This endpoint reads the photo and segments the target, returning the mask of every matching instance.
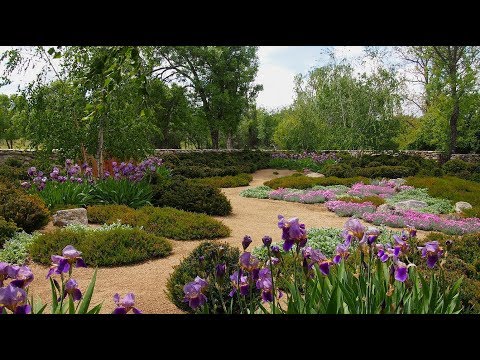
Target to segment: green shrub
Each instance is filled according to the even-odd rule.
[[[152,201],[153,205],[161,207],[172,207],[181,210],[208,214],[211,215],[225,216],[231,213],[232,209],[231,203],[223,193],[217,188],[204,184],[181,180],[180,178],[174,177],[170,183],[153,187],[153,194]]]
[[[268,195],[272,190],[274,190],[267,186],[263,185],[256,187],[252,188],[241,191],[239,195],[243,197],[251,198],[268,199]]]
[[[42,191],[38,191],[33,188],[30,190],[30,194],[39,196],[45,203],[49,209],[58,208],[67,205],[73,205],[76,207],[82,207],[87,205],[93,203],[92,190],[92,186],[86,182],[81,184],[68,181],[62,183],[58,182],[48,181]]]
[[[463,161],[464,160],[456,159],[451,159],[444,163],[442,167],[443,171],[448,175],[458,176],[459,173],[464,172],[468,173],[473,172],[475,172],[476,166],[475,164]]]
[[[350,186],[358,182],[363,182],[366,184],[370,184],[370,180],[366,178],[361,177],[347,178],[327,177],[321,178],[314,178],[305,176],[301,174],[294,175],[273,179],[264,183],[264,185],[269,187],[273,189],[284,188],[288,188],[303,189],[310,188],[315,186],[340,185]]]
[[[0,166],[0,179],[5,182],[7,182],[18,187],[21,182],[29,179],[27,172],[24,168],[9,165],[6,163]]]
[[[91,223],[97,224],[114,223],[123,218],[131,217],[135,212],[135,210],[125,205],[93,205],[87,207],[87,213],[88,221]]]
[[[122,226],[115,226],[114,228],[85,230],[73,228],[58,229],[49,233],[36,235],[30,247],[31,256],[34,261],[47,265],[51,263],[50,255],[55,254],[61,254],[62,249],[68,245],[72,245],[80,251],[82,251],[82,256],[88,266],[115,266],[132,264],[156,258],[166,257],[172,252],[172,244],[165,238],[147,232],[141,229]]]
[[[215,239],[230,236],[230,229],[219,221],[207,215],[188,212],[167,207],[163,208],[149,207],[145,207],[138,210],[140,216],[139,217],[136,224],[130,224],[133,226],[142,226],[145,230],[171,239],[182,240]]]
[[[14,222],[10,220],[8,221],[4,219],[6,218],[0,217],[0,248],[2,247],[5,241],[9,239],[19,230]]]
[[[97,181],[92,190],[93,201],[98,204],[107,204],[126,205],[133,208],[137,208],[151,204],[153,194],[151,185],[144,181],[134,182],[127,179],[116,180],[109,177],[108,179]]]
[[[193,179],[189,181],[193,183],[198,183],[211,186],[217,188],[229,188],[243,186],[248,186],[253,179],[252,175],[244,173],[233,176],[213,177]]]
[[[379,166],[377,167],[370,167],[360,168],[356,169],[355,174],[357,176],[361,176],[369,178],[400,178],[415,175],[415,169],[403,166]]]
[[[0,261],[6,262],[11,264],[22,265],[27,261],[29,254],[28,250],[33,241],[33,236],[24,232],[16,232],[10,239],[5,242],[2,250],[0,250]]]
[[[416,176],[407,178],[407,185],[413,186],[417,188],[427,188],[429,196],[447,199],[454,202],[463,201],[469,202],[473,206],[480,206],[480,184],[472,181],[466,180],[451,176],[445,176],[440,178],[432,177],[418,177]]]
[[[355,176],[355,171],[349,164],[341,162],[337,164],[333,164],[326,166],[323,172],[325,176],[330,177],[334,176],[335,177],[343,178],[347,178]]]
[[[27,232],[31,232],[41,228],[48,223],[50,216],[49,212],[43,201],[37,196],[28,195],[22,190],[0,183],[0,216],[7,220],[11,220],[17,224],[17,226],[21,228]]]
[[[87,208],[87,215],[90,222],[105,223],[114,223],[118,221],[133,226],[141,226],[147,231],[156,234],[156,235],[178,240],[214,239],[230,236],[230,229],[219,221],[205,214],[198,214],[166,207],[160,208],[149,206],[135,210],[119,206],[109,205],[111,206],[91,206]]]
[[[207,241],[197,246],[194,250],[175,267],[167,282],[167,295],[171,302],[180,309],[187,312],[193,312],[186,302],[182,301],[184,297],[183,286],[187,283],[194,280],[197,275],[205,279],[205,271],[213,269],[219,263],[226,263],[226,273],[229,274],[233,273],[237,266],[239,259],[240,251],[227,243],[222,243]],[[232,298],[228,295],[232,289],[230,279],[225,279],[221,287],[220,287],[223,300],[229,307],[233,298],[233,309],[238,308],[237,296]],[[217,289],[210,289],[208,299],[209,308],[214,310],[217,313],[223,313],[219,292]],[[203,256],[203,261],[198,260]],[[222,253],[219,252],[222,247]]]
[[[347,202],[360,203],[368,202],[372,203],[377,207],[385,203],[384,199],[378,196],[367,196],[362,198],[349,196],[339,196],[338,199],[339,200]]]
[[[402,192],[397,193],[387,200],[387,204],[394,204],[398,202],[412,199],[421,201],[426,202],[428,206],[419,210],[424,212],[438,214],[447,214],[453,212],[454,208],[450,201],[445,199],[431,197],[428,193],[428,189],[424,188],[413,188],[415,189],[400,191]]]
[[[462,211],[463,216],[466,217],[475,217],[480,218],[480,206],[472,206],[472,208],[470,209],[466,209]]]
[[[4,164],[11,167],[21,168],[23,167],[23,163],[20,159],[16,158],[9,158],[5,160]]]

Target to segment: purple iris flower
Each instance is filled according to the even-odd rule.
[[[395,244],[394,249],[395,247],[395,256],[400,256],[401,254],[405,254],[409,251],[410,246],[406,240],[407,239],[404,235],[400,236],[395,234],[393,237]]]
[[[17,287],[20,288],[24,288],[30,284],[33,281],[34,277],[33,273],[29,267],[27,266],[16,266],[14,265],[9,267],[8,272],[8,276],[13,279],[14,279],[11,283],[12,285]]]
[[[298,218],[292,218],[287,221],[282,215],[278,215],[278,227],[282,229],[282,238],[284,241],[283,248],[286,252],[290,250],[295,243],[299,247],[303,247],[306,246],[307,236],[304,224],[300,224]]]
[[[346,260],[349,256],[350,255],[349,251],[349,247],[344,244],[338,244],[336,248],[336,254],[333,259],[333,263],[338,264],[340,263],[342,259]]]
[[[242,241],[242,245],[244,252],[247,249],[252,242],[252,240],[250,236],[246,235],[245,235]]]
[[[307,262],[308,266],[308,269],[311,269],[316,262],[318,265],[320,270],[324,275],[328,275],[330,270],[330,266],[333,264],[320,250],[311,248],[312,247],[307,247],[302,250],[303,256],[305,260],[311,260]]]
[[[113,314],[126,314],[131,310],[132,310],[134,314],[141,314],[142,312],[134,306],[135,304],[135,296],[133,293],[129,293],[125,295],[126,296],[121,299],[120,300],[120,296],[117,292],[113,297],[113,299],[117,307],[113,312]]]
[[[63,183],[67,181],[67,177],[65,176],[58,176],[57,181],[61,183]]]
[[[82,294],[80,290],[78,288],[78,283],[72,278],[66,282],[65,287],[64,298],[67,294],[71,295],[74,301],[78,301],[82,298]]]
[[[86,267],[84,260],[80,256],[81,252],[77,250],[71,245],[67,245],[62,251],[62,256],[56,255],[52,255],[51,259],[53,263],[48,272],[46,278],[48,278],[54,274],[58,274],[65,273],[69,272],[71,266],[75,265],[75,267]]]
[[[27,172],[29,176],[33,177],[37,175],[37,171],[36,167],[30,167]]]
[[[73,163],[74,162],[70,159],[66,159],[65,164],[66,167],[70,167]]]
[[[270,265],[271,264],[273,266],[277,265],[280,261],[277,257],[271,257],[266,263],[266,265]]]
[[[386,245],[380,244],[376,244],[377,254],[381,262],[385,262],[389,259],[393,257],[394,257],[394,259],[398,256],[396,255],[395,254],[395,249],[391,247],[391,245],[387,243]]]
[[[431,242],[427,242],[424,247],[418,247],[418,248],[422,253],[422,258],[427,257],[427,265],[430,269],[434,267],[436,263],[443,254],[443,248],[439,245],[438,241],[433,241]]]
[[[55,180],[58,178],[60,171],[58,167],[53,167],[51,174],[50,172],[50,177]]]
[[[0,287],[3,287],[3,281],[9,278],[9,270],[10,266],[8,263],[4,262],[0,262]]]
[[[363,237],[359,242],[359,244],[363,244],[365,243],[370,246],[371,245],[375,242],[380,234],[380,230],[376,228],[372,227],[369,227],[365,232]]]
[[[16,314],[27,314],[31,313],[31,305],[26,304],[27,296],[24,290],[13,285],[11,283],[6,287],[0,288],[0,314],[3,310],[4,307]]]
[[[359,220],[355,218],[351,218],[345,223],[344,228],[347,233],[356,238],[360,241],[361,240],[362,240],[366,230],[365,226],[363,226]]]
[[[220,264],[217,264],[215,268],[215,276],[220,279],[223,278],[226,272],[226,264],[224,263]]]
[[[408,278],[408,267],[412,266],[412,264],[409,264],[408,266],[404,263],[400,261],[397,261],[395,264],[395,271],[394,275],[396,280],[402,282],[406,281]]]
[[[278,246],[274,245],[275,246],[271,246],[271,250],[274,255],[278,255],[280,252],[280,248]]]
[[[267,235],[262,238],[262,240],[263,244],[267,247],[269,247],[270,246],[272,242],[272,238],[269,236]]]
[[[259,262],[259,260],[249,252],[244,252],[240,257],[240,266],[245,270],[249,272],[253,271],[253,270],[258,268]]]
[[[23,188],[27,190],[31,187],[31,183],[26,181],[25,181],[21,182],[22,189]]]
[[[415,227],[407,225],[407,229],[406,230],[408,234],[411,238],[416,237],[417,231]]]
[[[230,279],[232,283],[233,288],[231,292],[229,294],[230,297],[233,297],[235,293],[239,290],[241,295],[246,297],[249,293],[249,289],[250,287],[247,276],[243,274],[240,269],[240,274],[239,271],[235,271],[230,277]]]
[[[261,289],[261,293],[262,299],[265,302],[272,302],[273,300],[273,292],[272,294],[273,286],[272,279],[270,270],[268,268],[264,268],[260,270],[258,280],[256,281],[256,285],[257,289]]]

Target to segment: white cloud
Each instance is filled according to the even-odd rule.
[[[263,91],[260,92],[257,98],[257,105],[271,110],[290,105],[293,101],[294,93],[293,89],[295,72],[285,66],[278,64],[278,55],[283,51],[288,50],[289,46],[263,46],[258,49],[259,64],[259,68],[255,82],[263,85]]]
[[[295,73],[284,67],[276,65],[269,65],[264,67],[260,66],[256,81],[258,83],[263,84],[264,90],[258,94],[257,105],[264,107],[271,110],[277,108],[289,105],[293,102],[294,94],[294,79]]]

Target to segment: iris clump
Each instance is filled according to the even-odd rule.
[[[208,298],[213,296],[227,274],[231,284],[230,301],[222,300],[223,312],[233,313],[232,303],[235,298],[241,306],[234,312],[247,314],[260,313],[268,314],[287,313],[336,313],[378,314],[389,313],[458,313],[462,311],[459,296],[460,279],[452,285],[444,285],[444,265],[449,255],[438,242],[429,242],[417,249],[416,230],[412,225],[392,237],[390,231],[383,235],[381,229],[366,226],[358,219],[352,218],[347,221],[332,254],[326,255],[320,250],[309,246],[308,232],[305,225],[297,218],[286,219],[283,215],[278,215],[278,224],[283,242],[282,251],[269,235],[263,237],[262,257],[258,258],[246,250],[240,255],[237,266],[225,269],[220,262],[212,271],[205,270],[206,278],[197,277],[184,286],[185,300],[189,302],[191,309],[198,313],[212,313]],[[428,283],[417,271],[415,264],[409,259],[422,259],[433,272]],[[419,248],[421,257],[416,256]],[[287,299],[279,300],[285,294]]]

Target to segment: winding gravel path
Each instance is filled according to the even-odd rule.
[[[126,292],[132,292],[136,294],[137,307],[146,313],[183,313],[167,299],[165,292],[167,279],[173,268],[198,245],[201,241],[173,241],[173,254],[166,258],[146,262],[141,264],[112,268],[99,268],[97,276],[97,281],[93,298],[92,304],[104,301],[101,313],[110,313],[115,307],[111,297],[118,291],[122,297]],[[225,217],[216,217],[232,229],[232,236],[221,240],[239,247],[243,236],[247,234],[253,238],[252,248],[261,244],[261,238],[268,233],[277,242],[280,238],[280,231],[277,226],[277,215],[281,214],[287,217],[299,217],[301,221],[306,224],[307,229],[313,227],[331,227],[342,228],[345,220],[328,211],[323,205],[305,204],[263,199],[245,198],[238,194],[247,187],[221,189],[232,203],[233,213]],[[50,302],[50,283],[44,278],[49,268],[36,264],[30,264],[36,278],[31,285],[30,293],[40,297],[45,301]],[[292,174],[295,171],[264,169],[253,174],[253,180],[248,187],[256,187],[271,179]],[[75,278],[79,284],[81,289],[85,289],[93,273],[92,268],[74,270]],[[419,231],[419,235],[423,237],[423,232]],[[277,175],[272,173],[278,171]]]

